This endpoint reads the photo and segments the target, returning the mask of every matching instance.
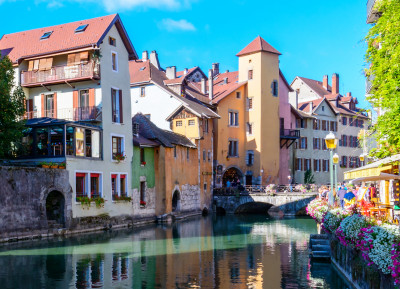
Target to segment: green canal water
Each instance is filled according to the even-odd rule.
[[[316,225],[313,220],[306,218],[298,218],[275,220],[265,216],[210,216],[208,217],[196,217],[177,222],[172,225],[150,225],[130,230],[123,230],[104,232],[61,239],[55,239],[7,245],[0,248],[0,289],[27,288],[192,288],[341,288],[350,288],[329,263],[311,263],[308,256],[308,246],[309,234],[316,233]]]

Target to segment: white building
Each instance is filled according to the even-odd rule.
[[[34,160],[60,163],[64,162],[69,173],[69,181],[73,191],[72,204],[72,218],[107,214],[111,217],[132,214],[131,202],[114,202],[120,196],[131,196],[131,162],[133,150],[132,139],[131,108],[129,70],[129,60],[137,60],[137,55],[119,16],[117,14],[97,18],[5,35],[0,39],[0,50],[6,51],[14,65],[18,83],[23,87],[26,95],[27,123],[32,129],[25,138],[27,157]],[[83,197],[105,199],[104,207],[97,208],[93,202],[88,210],[81,202]]]

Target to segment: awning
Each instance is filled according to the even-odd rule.
[[[392,174],[384,173],[381,172],[379,175],[375,176],[371,176],[356,178],[350,181],[350,183],[365,182],[374,181],[387,180],[396,179],[400,179],[400,176]]]

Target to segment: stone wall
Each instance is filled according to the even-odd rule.
[[[47,229],[48,227],[46,212],[46,199],[49,194],[54,191],[60,192],[65,197],[65,207],[64,214],[66,227],[70,224],[72,215],[71,206],[71,202],[72,190],[69,183],[69,176],[67,170],[57,169],[31,168],[0,167],[0,237],[6,236],[10,232],[20,232]]]
[[[182,185],[180,193],[181,197],[180,204],[180,210],[184,212],[190,211],[193,212],[203,209],[201,208],[200,207],[200,189],[198,185]]]
[[[331,236],[331,258],[332,262],[341,273],[358,289],[395,289],[393,278],[389,275],[385,275],[381,272],[374,265],[368,266],[364,260],[360,252],[341,245],[337,239]]]

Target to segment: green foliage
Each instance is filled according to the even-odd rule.
[[[365,74],[372,79],[372,90],[367,98],[374,107],[382,110],[384,114],[378,117],[376,123],[371,127],[370,132],[374,132],[376,140],[380,144],[379,148],[370,153],[373,156],[380,158],[386,157],[400,152],[400,47],[400,16],[400,6],[398,0],[381,0],[376,5],[381,16],[369,31],[365,39],[368,45],[368,47],[365,58],[370,65]]]
[[[104,208],[105,199],[100,197],[92,198],[86,197],[86,196],[84,197],[77,197],[77,202],[80,202],[81,204],[83,209],[87,208],[88,209],[90,208],[91,204],[91,202],[94,202],[96,206],[96,208]]]
[[[307,170],[305,173],[304,178],[304,184],[311,184],[315,183],[314,177],[311,170]]]
[[[21,87],[15,85],[14,71],[11,60],[6,56],[2,58],[0,54],[0,131],[0,159],[15,157],[18,146],[21,142],[22,136],[22,132],[24,128],[24,122],[21,120],[25,112],[24,101],[25,95]]]

